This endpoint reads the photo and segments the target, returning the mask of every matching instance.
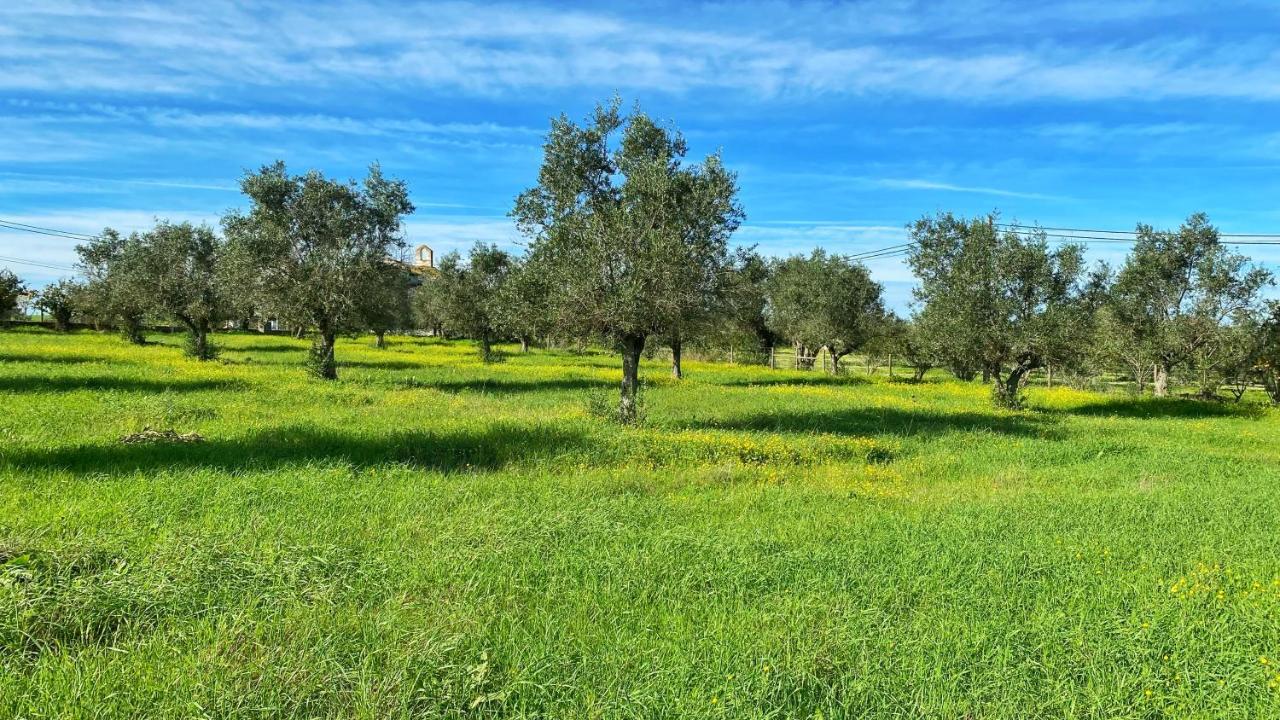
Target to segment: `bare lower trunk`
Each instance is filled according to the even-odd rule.
[[[521,353],[528,353],[530,344],[528,337],[520,337],[520,347]]]
[[[930,368],[926,366],[916,366],[914,369],[913,379],[915,382],[919,382],[923,380],[925,375]]]
[[[208,339],[209,325],[207,321],[201,320],[196,320],[186,317],[178,318],[187,326],[189,333],[189,344],[187,350],[189,356],[201,361],[212,359],[213,353]]]
[[[672,354],[672,377],[678,380],[683,378],[681,361],[682,355],[682,344],[680,340],[673,340],[670,345]]]
[[[336,334],[332,331],[322,330],[318,339],[318,343],[313,348],[313,372],[322,379],[337,380],[335,349],[336,341]]]
[[[375,335],[376,339],[375,343],[375,347],[381,349],[386,347],[385,338],[385,331],[375,331]]]
[[[831,375],[839,374],[840,370],[840,366],[839,364],[844,354],[832,353],[829,349],[828,353],[831,359]]]
[[[1037,368],[1035,364],[1021,364],[1013,366],[1007,377],[1001,378],[999,373],[995,373],[995,382],[996,396],[1000,405],[1008,408],[1021,409],[1023,402],[1020,393],[1022,384],[1028,373]]]
[[[809,348],[802,344],[797,344],[794,346],[795,356],[795,369],[808,370],[813,368],[815,359],[811,353]]]
[[[1166,397],[1168,394],[1168,368],[1158,363],[1154,366],[1153,373],[1153,392],[1156,397]]]
[[[492,342],[488,334],[489,333],[482,333],[479,339],[482,361],[486,363],[492,361],[493,357],[492,346]]]
[[[638,369],[646,338],[642,335],[628,335],[623,338],[623,375],[621,383],[619,418],[623,423],[632,423],[636,421],[637,413]]]
[[[136,317],[125,317],[122,321],[122,332],[127,341],[136,345],[145,345],[145,337],[143,333],[141,319]]]

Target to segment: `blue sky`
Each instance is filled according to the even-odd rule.
[[[242,172],[279,158],[298,171],[315,168],[338,177],[359,176],[373,159],[409,183],[418,211],[408,222],[409,239],[447,251],[481,240],[510,244],[517,236],[505,215],[514,196],[534,180],[548,118],[563,111],[577,118],[614,93],[683,128],[697,156],[721,148],[727,165],[738,171],[748,220],[737,239],[774,255],[820,247],[851,253],[901,242],[907,221],[942,208],[973,215],[998,208],[1006,217],[1058,226],[1130,229],[1138,220],[1167,226],[1200,209],[1228,232],[1280,232],[1280,44],[1280,4],[1119,0],[1046,3],[958,0],[954,2],[543,4],[350,2],[342,3],[11,1],[0,4],[0,218],[80,232],[143,229],[156,217],[215,222],[220,212],[243,203],[235,184]],[[74,241],[0,231],[0,255],[69,265]],[[896,308],[907,304],[911,276],[897,259],[870,262]],[[64,272],[8,264],[37,286]],[[1279,261],[1280,252],[1254,249],[1259,261]],[[1092,248],[1095,257],[1119,258],[1116,248]]]

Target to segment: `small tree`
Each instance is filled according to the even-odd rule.
[[[337,334],[358,331],[362,324],[361,299],[385,284],[385,263],[405,246],[401,235],[402,217],[413,211],[404,182],[385,178],[375,163],[362,184],[336,182],[315,171],[295,176],[289,175],[282,161],[245,175],[240,187],[252,204],[247,213],[230,212],[223,221],[239,273],[255,273],[258,280],[253,284],[265,310],[298,326],[317,328],[309,365],[318,378],[337,379],[335,348]]]
[[[395,263],[387,262],[379,272],[381,278],[370,284],[368,291],[360,300],[360,311],[365,327],[375,335],[376,348],[385,348],[385,333],[395,330],[402,330],[410,324],[410,274],[406,269]]]
[[[441,291],[444,302],[444,318],[448,326],[475,339],[479,345],[482,360],[490,363],[493,359],[492,345],[503,331],[502,288],[515,270],[517,265],[511,255],[495,246],[477,242],[471,250],[465,264],[455,251],[443,257],[439,267]]]
[[[537,338],[545,338],[553,328],[553,319],[548,301],[551,277],[536,264],[513,259],[513,268],[498,290],[498,301],[494,310],[500,316],[497,324],[520,340],[521,352],[527,352],[531,341]]]
[[[936,337],[922,329],[916,320],[912,319],[901,326],[897,336],[897,349],[906,365],[913,369],[913,381],[921,382],[928,371],[939,364],[945,356],[945,350],[936,344]]]
[[[1114,320],[1113,331],[1124,335],[1120,343],[1139,352],[1152,366],[1154,393],[1158,396],[1167,396],[1169,375],[1175,368],[1190,362],[1204,347],[1221,339],[1221,327],[1235,314],[1254,309],[1262,288],[1272,283],[1270,272],[1249,265],[1247,258],[1222,246],[1217,228],[1210,224],[1205,214],[1194,214],[1175,232],[1160,232],[1147,225],[1138,225],[1136,243],[1112,286],[1110,308]]]
[[[1256,343],[1253,355],[1253,368],[1271,400],[1275,404],[1280,404],[1280,302],[1273,301],[1268,304],[1266,316],[1260,326],[1260,330],[1256,337]]]
[[[64,332],[68,331],[76,308],[76,302],[83,288],[81,284],[68,279],[63,279],[49,285],[39,292],[35,305],[51,315],[55,331]]]
[[[116,327],[127,341],[140,345],[145,343],[143,324],[147,310],[152,301],[153,287],[142,266],[142,241],[137,234],[127,238],[111,228],[105,228],[98,237],[76,247],[79,258],[79,268],[87,280],[83,294],[85,310]]]
[[[209,227],[183,223],[176,224],[162,221],[151,230],[137,237],[136,259],[136,270],[132,270],[146,284],[149,294],[149,310],[158,315],[178,319],[188,330],[187,354],[199,360],[209,360],[217,355],[209,340],[209,335],[214,325],[227,317],[225,297],[218,274],[218,266],[223,243]]]
[[[839,372],[841,358],[861,348],[882,328],[885,318],[881,286],[872,280],[865,266],[838,255],[830,255],[818,248],[808,256],[793,256],[778,263],[773,272],[770,299],[774,331],[796,344],[798,356],[826,348],[832,360],[832,372]]]
[[[413,322],[415,327],[425,330],[438,337],[446,337],[444,311],[445,299],[438,269],[423,275],[421,284],[412,290],[410,303]]]
[[[624,118],[616,101],[599,107],[583,127],[562,116],[553,121],[546,143],[537,186],[519,195],[512,213],[520,229],[531,239],[531,261],[551,278],[549,301],[557,324],[585,340],[604,335],[621,344],[623,377],[620,389],[619,418],[624,422],[635,421],[639,361],[647,339],[657,334],[678,332],[690,316],[716,297],[728,261],[727,240],[742,220],[734,175],[725,169],[718,155],[709,155],[701,165],[685,165],[686,143],[676,130],[659,125],[637,109]]]
[[[753,249],[739,249],[732,257],[728,268],[722,301],[712,322],[720,326],[721,334],[728,341],[742,340],[748,342],[754,355],[762,362],[767,363],[771,352],[778,338],[770,324],[768,315],[769,287],[772,270],[770,262]]]
[[[19,300],[27,291],[26,286],[17,275],[6,269],[0,269],[0,322],[7,322],[15,315],[18,309]]]

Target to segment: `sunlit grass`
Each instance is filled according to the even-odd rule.
[[[567,717],[1271,717],[1280,715],[1280,423],[1263,404],[1219,405],[1032,387],[1028,412],[993,411],[987,387],[935,379],[918,385],[853,372],[848,377],[691,362],[678,383],[660,361],[645,364],[645,424],[621,429],[588,412],[592,395],[617,393],[618,359],[607,353],[506,352],[506,361],[485,366],[470,343],[396,337],[384,351],[367,339],[341,341],[338,383],[310,379],[302,368],[307,342],[277,336],[221,335],[222,359],[205,365],[183,358],[177,336],[134,348],[106,334],[0,331],[0,717],[148,716]],[[146,427],[200,433],[200,444],[124,445],[118,439]]]

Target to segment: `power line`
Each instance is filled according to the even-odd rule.
[[[99,239],[100,236],[62,230],[12,221],[4,219],[0,219],[0,226],[5,226],[10,229],[49,235],[68,237],[74,239],[83,239],[88,240]]]
[[[27,265],[49,269],[76,272],[76,268],[68,266],[48,263],[21,258],[10,257],[4,256],[0,256],[0,262],[6,262]]]
[[[1022,229],[1052,231],[1074,233],[1125,235],[1136,235],[1138,231],[1070,228],[1038,226],[1007,223],[995,223],[995,226]],[[1260,238],[1280,238],[1280,234],[1274,233],[1218,233],[1219,237]],[[1245,244],[1243,243],[1225,243],[1229,244]]]

